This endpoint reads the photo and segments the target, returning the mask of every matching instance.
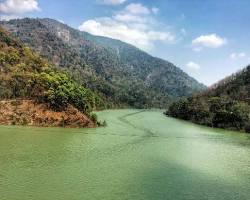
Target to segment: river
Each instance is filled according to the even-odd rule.
[[[31,127],[0,126],[0,200],[6,200],[205,200],[250,200],[250,136],[246,134],[202,127],[191,123],[165,117],[161,111],[125,110],[110,110],[98,112],[99,119],[106,119],[108,126],[94,129],[37,128]]]

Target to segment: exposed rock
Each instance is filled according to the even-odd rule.
[[[92,121],[85,115],[69,104],[63,111],[57,112],[50,109],[48,107],[46,104],[38,104],[31,100],[11,100],[9,101],[0,101],[0,124],[11,125],[22,125],[39,126],[50,127],[48,126],[57,127],[55,126],[62,127],[70,127],[74,128],[81,127],[96,127],[96,124]]]

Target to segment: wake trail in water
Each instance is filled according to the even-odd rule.
[[[152,137],[156,136],[155,133],[150,130],[136,125],[132,123],[128,120],[127,119],[128,117],[140,114],[146,111],[147,110],[144,110],[140,111],[132,113],[127,114],[117,118],[119,119],[119,120],[124,123],[136,129],[145,133],[144,135],[141,136],[148,137]]]
[[[202,135],[203,137],[200,135],[196,136],[163,136],[157,135],[157,133],[152,131],[148,129],[134,124],[130,121],[127,118],[131,116],[137,115],[147,111],[148,110],[141,110],[143,111],[139,111],[127,114],[117,118],[124,123],[146,134],[142,135],[120,135],[123,136],[132,137],[136,136],[144,138],[152,138],[169,139],[204,139],[205,136],[205,138],[211,140],[219,140],[223,139],[224,140],[226,139],[224,135],[218,136],[219,135],[215,136],[207,135]]]
[[[89,135],[100,135],[109,136],[128,137],[135,138],[145,140],[145,138],[149,138],[170,139],[203,139],[205,138],[211,140],[224,140],[228,138],[224,135],[216,136],[204,134],[199,135],[195,136],[185,135],[187,136],[169,136],[165,135],[165,136],[157,134],[158,133],[143,127],[135,124],[131,122],[128,118],[132,116],[138,115],[144,112],[148,112],[148,110],[141,110],[134,112],[130,113],[117,117],[117,118],[125,127],[129,126],[140,132],[142,132],[142,134],[135,133],[129,134],[128,133],[124,134],[119,134],[110,132],[106,132],[100,133],[92,132],[92,129],[84,129],[84,131],[79,132],[79,130],[70,132],[75,134],[77,133]],[[33,132],[43,132],[47,129],[45,128],[41,128],[37,129],[33,127],[34,128]],[[58,130],[49,130],[49,132],[54,133],[58,133]],[[27,127],[19,127],[20,130],[27,130]],[[8,129],[14,129],[17,127],[5,127]]]

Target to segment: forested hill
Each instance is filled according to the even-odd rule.
[[[215,127],[227,128],[229,129],[244,130],[250,133],[250,66],[248,66],[240,71],[226,78],[215,84],[209,88],[205,91],[186,99],[183,99],[177,102],[172,104],[167,112],[171,116],[187,120],[190,120],[197,123]]]
[[[70,72],[73,77],[81,83],[95,91],[102,97],[109,107],[115,107],[128,106],[140,108],[155,107],[164,107],[178,98],[184,96],[188,96],[195,92],[202,90],[206,87],[199,83],[171,63],[161,59],[153,57],[133,46],[120,41],[102,37],[94,36],[84,32],[79,31],[57,21],[50,19],[26,19],[13,20],[0,22],[0,24],[23,42],[42,56],[57,66]]]
[[[94,122],[89,119],[91,110],[101,106],[102,102],[100,98],[90,90],[83,87],[70,78],[65,72],[61,72],[53,67],[40,57],[29,49],[13,38],[4,30],[0,26],[0,111],[0,124],[22,124],[52,126],[74,126],[79,127],[90,126],[94,126]]]
[[[217,83],[213,85],[203,92],[202,91],[202,95],[207,96],[227,96],[233,99],[241,101],[244,101],[250,104],[250,65],[245,68],[223,79]]]

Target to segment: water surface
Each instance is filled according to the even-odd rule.
[[[28,127],[0,126],[0,200],[6,200],[169,200],[201,200],[205,199],[212,200],[249,200],[250,196],[250,136],[245,134],[208,128],[166,117],[159,111],[123,110],[115,110],[111,111],[103,111],[98,113],[99,118],[106,119],[108,126],[104,128],[90,129],[35,128]]]

